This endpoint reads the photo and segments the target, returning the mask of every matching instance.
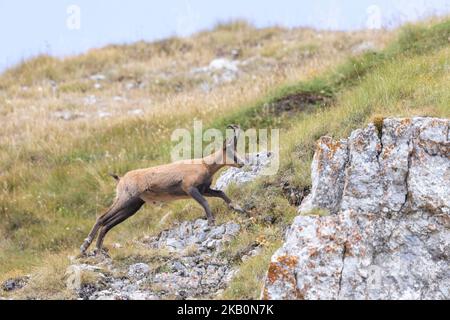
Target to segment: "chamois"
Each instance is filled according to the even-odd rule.
[[[237,153],[237,143],[241,128],[237,125],[230,125],[226,128],[233,128],[233,136],[223,143],[223,147],[214,153],[203,158],[190,160],[183,160],[164,165],[149,168],[130,171],[121,177],[114,174],[110,174],[118,183],[116,189],[116,197],[113,203],[106,212],[97,219],[95,224],[80,248],[82,254],[84,254],[100,230],[96,245],[96,252],[101,252],[104,238],[112,228],[133,215],[146,203],[167,202],[180,199],[193,198],[204,208],[209,225],[214,225],[215,219],[205,197],[215,197],[223,199],[230,209],[243,213],[242,209],[231,201],[223,191],[215,190],[210,188],[214,174],[224,166],[243,167],[244,161]]]

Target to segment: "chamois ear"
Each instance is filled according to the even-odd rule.
[[[233,131],[233,137],[231,137],[228,139],[224,141],[224,146],[223,144],[224,149],[228,147],[228,146],[232,146],[235,148],[236,148],[238,140],[240,133],[240,127],[241,126],[232,124],[227,126],[227,129],[232,129]]]
[[[240,135],[241,129],[239,125],[230,125],[227,127],[233,129],[234,133],[234,137],[237,139],[238,139]]]

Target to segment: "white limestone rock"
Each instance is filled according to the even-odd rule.
[[[261,298],[268,299],[450,299],[450,162],[449,119],[419,118],[409,119],[385,119],[380,133],[373,124],[363,129],[355,130],[348,139],[334,142],[326,136],[319,141],[312,165],[312,192],[299,207],[300,212],[287,232],[285,243],[272,257]],[[326,216],[307,216],[312,208],[327,209],[331,214]]]
[[[242,168],[235,168],[233,167],[226,170],[217,180],[215,185],[215,189],[221,190],[225,190],[230,184],[241,185],[254,180],[260,176],[265,168],[269,165],[273,155],[271,152],[259,152],[261,153],[250,154],[246,156],[245,162],[245,166]]]

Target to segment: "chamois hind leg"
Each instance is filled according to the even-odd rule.
[[[100,252],[102,248],[104,238],[109,231],[114,227],[128,218],[135,214],[142,206],[145,202],[139,198],[134,198],[127,201],[127,206],[118,212],[114,215],[109,217],[104,223],[100,231],[96,244],[96,252]]]
[[[98,217],[94,225],[86,238],[80,248],[81,255],[82,254],[84,254],[89,247],[96,236],[98,231],[102,225],[104,216],[110,213],[117,212],[115,209],[115,205],[113,204],[110,208],[106,210],[106,211],[102,216]]]
[[[99,229],[107,222],[107,220],[116,214],[126,206],[126,201],[122,200],[117,197],[113,204],[99,217],[97,219],[94,225],[86,238],[80,248],[81,254],[84,254],[91,244],[95,238],[97,234]]]
[[[210,209],[209,205],[207,201],[202,195],[198,189],[194,187],[192,187],[188,190],[188,194],[201,205],[204,209],[208,220],[208,224],[210,225],[214,225],[215,223],[215,219]]]

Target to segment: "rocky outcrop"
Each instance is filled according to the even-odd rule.
[[[139,260],[139,257],[133,257],[134,263],[119,263],[107,257],[91,257],[84,261],[77,261],[67,269],[66,280],[67,288],[73,291],[80,299],[100,300],[109,299],[134,299],[138,300],[153,299],[160,299],[211,298],[219,294],[226,286],[236,271],[226,256],[222,254],[225,245],[231,241],[240,231],[240,226],[232,221],[221,225],[209,227],[206,220],[199,219],[195,221],[185,221],[176,227],[162,232],[158,236],[145,238],[135,244],[153,253],[152,262]]]
[[[261,152],[247,155],[245,161],[245,166],[242,168],[235,168],[233,167],[228,169],[218,178],[216,183],[215,188],[219,190],[225,190],[229,185],[233,184],[237,185],[241,185],[254,180],[260,176],[265,168],[270,165],[270,162],[273,156],[272,152],[263,151],[265,152]]]
[[[390,118],[380,123],[379,129],[373,124],[353,132],[348,139],[337,141],[325,136],[319,140],[312,165],[312,192],[299,207],[300,212],[287,232],[284,244],[272,257],[262,294],[263,299],[450,299],[450,144],[449,119],[424,118],[400,119]]]
[[[17,290],[22,288],[27,285],[28,282],[30,278],[29,274],[25,276],[13,278],[8,279],[2,283],[1,287],[3,291],[7,292]]]

